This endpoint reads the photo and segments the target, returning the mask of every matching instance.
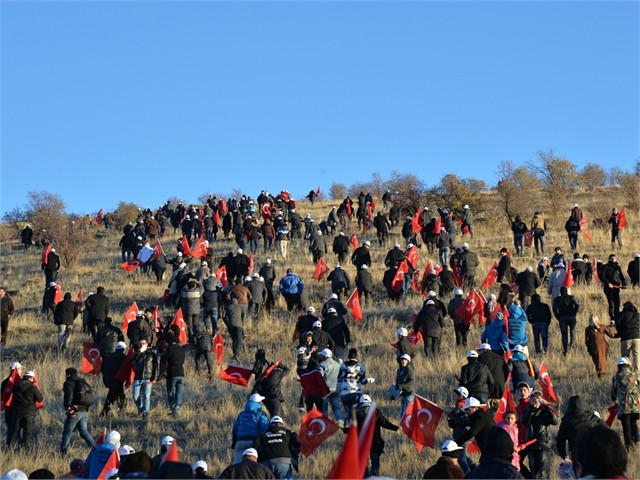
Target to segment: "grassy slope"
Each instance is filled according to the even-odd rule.
[[[11,324],[8,348],[1,354],[4,373],[10,360],[19,360],[28,368],[38,370],[46,406],[40,413],[36,437],[38,445],[36,457],[9,454],[4,448],[0,456],[3,472],[14,466],[28,472],[45,465],[59,475],[66,471],[70,458],[87,456],[86,446],[78,436],[74,436],[68,459],[56,456],[64,418],[61,395],[65,367],[80,366],[82,334],[75,334],[69,351],[63,355],[57,354],[55,326],[44,323],[39,312],[44,279],[39,267],[39,251],[10,250],[11,246],[3,246],[0,265],[5,285],[11,290],[20,289],[14,300],[17,310]],[[168,414],[164,384],[155,385],[149,421],[139,420],[131,404],[122,417],[106,421],[91,415],[90,428],[96,435],[102,427],[119,429],[124,442],[155,455],[162,435],[172,434],[184,449],[185,461],[206,460],[213,475],[220,472],[231,458],[230,443],[231,426],[246,397],[247,390],[216,379],[209,383],[205,376],[197,377],[191,355],[187,361],[186,404],[178,421]],[[386,248],[378,248],[374,233],[367,236],[372,242],[374,280],[378,285],[375,305],[364,307],[364,321],[359,325],[350,324],[359,350],[370,375],[376,377],[376,384],[365,388],[392,421],[398,421],[399,404],[385,399],[383,393],[395,377],[394,353],[390,345],[395,339],[394,329],[409,322],[410,315],[419,310],[422,301],[413,293],[403,305],[388,305],[381,282]],[[134,299],[141,308],[156,305],[165,286],[156,286],[149,278],[126,273],[119,268],[118,234],[114,233],[99,239],[96,247],[75,271],[60,271],[63,287],[75,296],[80,286],[86,293],[103,284],[111,298],[113,317],[120,324],[124,312]],[[588,313],[594,313],[606,320],[606,302],[600,289],[590,286],[573,290],[582,306],[577,329],[578,350],[565,358],[560,353],[560,333],[556,322],[551,327],[551,352],[544,358],[561,400],[578,393],[585,396],[595,409],[604,412],[609,405],[609,379],[597,381],[591,361],[583,345]],[[450,405],[450,390],[455,386],[454,376],[465,362],[465,350],[456,348],[450,319],[443,334],[442,353],[438,360],[427,361],[421,351],[416,360],[417,392],[442,406]],[[274,315],[247,327],[245,363],[251,360],[256,347],[264,347],[270,359],[280,358],[295,368],[295,346],[289,342],[294,321],[286,314],[283,301],[279,298]],[[418,478],[437,457],[435,450],[425,449],[421,455],[403,434],[384,431],[387,443],[380,473],[401,478]],[[313,304],[319,307],[329,294],[328,283],[312,281],[313,264],[305,246],[290,247],[290,258],[285,264],[272,252],[280,277],[289,265],[306,281]],[[496,230],[478,225],[470,247],[481,255],[480,276],[484,275],[502,245],[511,246],[511,235],[507,229]],[[343,434],[337,433],[309,458],[301,461],[300,477],[321,477],[326,474],[341,445]],[[284,419],[292,429],[297,430],[301,416],[294,407],[300,389],[293,374],[285,378],[284,389],[287,400]],[[637,219],[629,215],[630,228],[625,233],[627,243],[619,256],[624,269],[633,253],[640,250]],[[609,252],[608,231],[592,231],[594,243],[579,249],[592,257],[605,258]],[[297,210],[302,213],[309,211],[316,220],[326,217],[331,204],[327,202],[313,206],[301,201]],[[563,231],[552,231],[547,236],[548,256],[556,244],[569,248]],[[613,375],[615,358],[619,355],[619,341],[610,341],[609,374]],[[529,256],[513,260],[518,270],[537,263],[537,259]],[[218,242],[215,247],[220,256],[235,247],[231,240]],[[443,419],[436,434],[438,443],[448,437],[450,433]],[[633,459],[628,473],[632,478],[640,476],[638,459]],[[162,242],[167,252],[173,251],[175,236],[171,235]],[[479,342],[480,331],[474,327],[470,335],[472,347]],[[100,394],[106,393],[99,378],[89,378]],[[637,299],[637,291],[622,291],[622,300]],[[428,259],[426,249],[421,249],[419,266],[423,267]],[[590,197],[580,199],[588,215]],[[256,256],[257,267],[266,257],[261,251]],[[397,226],[391,240],[400,238]],[[328,264],[333,266],[335,257],[330,254]],[[231,341],[220,321],[228,345]]]

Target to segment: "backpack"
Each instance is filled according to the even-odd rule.
[[[87,382],[81,379],[77,379],[74,388],[73,403],[77,405],[89,408],[94,404],[95,400],[95,395],[93,391]]]

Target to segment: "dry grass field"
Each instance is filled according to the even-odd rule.
[[[77,327],[69,350],[61,354],[57,351],[55,326],[44,322],[40,313],[44,281],[38,249],[22,250],[15,244],[3,244],[0,258],[1,283],[17,293],[14,297],[16,313],[11,322],[7,346],[2,352],[3,379],[8,372],[8,361],[18,360],[28,369],[37,369],[45,400],[45,408],[39,413],[35,438],[37,446],[34,454],[14,454],[3,448],[0,457],[1,471],[18,468],[28,472],[44,466],[59,475],[67,471],[69,462],[74,457],[85,458],[88,452],[83,441],[75,434],[67,457],[57,455],[64,418],[61,390],[66,366],[80,367],[83,336]],[[106,420],[91,412],[90,429],[97,436],[102,428],[119,430],[124,443],[156,455],[162,435],[171,434],[183,449],[183,460],[190,462],[203,458],[209,465],[209,473],[216,476],[231,460],[231,427],[247,396],[249,390],[195,372],[191,353],[186,361],[187,379],[184,406],[178,419],[172,419],[167,404],[164,382],[155,385],[149,419],[140,419],[131,401],[123,415]],[[388,304],[381,282],[387,248],[378,248],[374,231],[364,236],[358,232],[360,241],[371,240],[373,261],[372,271],[377,287],[375,303],[363,307],[364,319],[359,325],[349,319],[357,347],[370,375],[376,378],[375,384],[364,388],[391,420],[397,423],[400,405],[385,398],[384,391],[395,380],[394,329],[409,323],[411,314],[420,309],[423,300],[412,292],[404,303]],[[582,394],[595,410],[602,412],[610,405],[609,394],[610,381],[620,349],[618,340],[610,340],[609,367],[606,379],[598,380],[584,345],[584,332],[590,312],[607,320],[607,304],[600,288],[593,285],[572,289],[581,305],[577,331],[577,348],[565,358],[561,353],[558,323],[552,322],[550,351],[544,358],[561,402],[576,394]],[[165,285],[156,285],[152,278],[120,270],[119,232],[112,232],[98,238],[94,248],[73,271],[61,270],[60,277],[64,290],[76,295],[79,289],[89,293],[102,284],[111,300],[112,317],[120,326],[123,314],[134,299],[140,308],[159,304]],[[454,376],[465,362],[465,349],[456,348],[452,322],[447,318],[440,358],[427,361],[419,344],[416,361],[416,392],[443,407],[449,406],[451,389],[456,386]],[[295,345],[290,341],[294,320],[286,312],[284,301],[278,297],[275,313],[247,326],[244,364],[250,365],[256,348],[265,348],[268,359],[280,358],[295,371]],[[411,441],[400,432],[382,431],[387,443],[381,464],[381,475],[399,478],[421,478],[424,470],[435,462],[439,452],[426,448],[420,455]],[[285,263],[273,251],[268,255],[275,263],[280,278],[289,266],[304,280],[313,304],[319,308],[331,292],[327,281],[317,282],[311,279],[314,265],[304,243],[290,247],[290,259]],[[499,229],[477,222],[469,247],[480,255],[480,282],[503,245],[512,248],[512,237],[504,222],[497,222]],[[322,478],[327,474],[345,436],[338,432],[310,457],[301,459],[299,478]],[[299,387],[293,372],[285,378],[283,387],[286,398],[284,419],[289,427],[297,432],[302,414],[295,409]],[[637,215],[627,211],[629,226],[625,231],[625,246],[618,253],[624,270],[635,252],[640,251],[640,227]],[[579,243],[579,252],[605,260],[610,252],[609,231],[592,229],[593,244]],[[302,214],[310,212],[317,222],[328,214],[332,202],[309,203],[300,200],[297,210]],[[547,236],[547,254],[550,258],[555,245],[561,245],[567,253],[569,246],[564,230],[555,227]],[[528,248],[525,257],[513,259],[518,271],[539,261]],[[587,215],[598,207],[594,196],[585,194],[578,199]],[[236,247],[230,238],[213,244],[220,257]],[[444,418],[437,429],[437,444],[451,437]],[[628,474],[631,478],[640,478],[640,463],[636,455],[630,462]],[[170,232],[162,242],[168,255],[172,255],[177,237]],[[105,390],[100,378],[90,377],[89,381],[104,401]],[[622,300],[640,301],[638,290],[622,290]],[[480,343],[480,331],[475,325],[470,333],[472,348]],[[419,265],[422,269],[428,260],[427,248],[421,248]],[[255,258],[257,267],[268,257],[260,249]],[[392,242],[401,240],[399,226],[392,231]],[[231,342],[223,323],[219,321],[227,346]],[[336,263],[335,256],[330,253],[327,257],[330,268]],[[223,368],[232,354],[227,347]],[[354,268],[349,266],[349,274],[354,278]],[[538,365],[543,358],[534,356]],[[613,428],[621,431],[618,421]],[[532,332],[528,329],[532,349]],[[175,313],[167,310],[162,316]],[[549,301],[545,291],[542,299]]]

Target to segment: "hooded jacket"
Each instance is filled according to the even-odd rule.
[[[481,341],[491,345],[491,350],[500,354],[508,349],[508,338],[506,332],[504,320],[496,317],[487,325],[481,336]]]
[[[559,429],[556,438],[556,446],[558,455],[563,458],[567,457],[569,452],[573,452],[578,434],[581,430],[603,424],[603,422],[589,410],[584,407],[580,395],[575,395],[568,400],[566,412],[561,421]]]
[[[640,338],[640,314],[634,304],[630,302],[624,302],[623,308],[616,325],[621,341],[636,339]]]
[[[240,440],[253,440],[263,433],[267,431],[268,427],[268,420],[267,416],[262,410],[262,404],[248,399],[243,410],[238,416],[235,421],[232,430],[232,438],[233,444]]]
[[[527,345],[528,342],[527,327],[528,322],[526,312],[518,305],[514,303],[509,308],[509,320],[508,337],[510,345]]]

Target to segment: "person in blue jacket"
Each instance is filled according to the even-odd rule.
[[[117,431],[113,430],[106,435],[104,443],[95,445],[90,452],[85,461],[85,466],[87,473],[87,478],[98,478],[103,469],[114,450],[119,449],[121,445],[121,434]]]
[[[233,464],[239,463],[242,459],[242,455],[243,451],[252,446],[255,440],[268,430],[269,420],[267,416],[262,409],[262,401],[266,398],[254,392],[249,398],[244,408],[239,414],[234,423],[232,430],[232,447],[234,450]]]
[[[503,311],[499,311],[494,319],[489,323],[487,325],[481,336],[482,343],[487,343],[491,346],[491,350],[497,354],[501,355],[508,350],[508,339],[506,331]]]
[[[511,305],[508,310],[509,311],[508,328],[508,340],[510,349],[517,345],[520,345],[526,348],[528,343],[527,327],[528,319],[526,312],[520,305],[520,301],[516,299]]]
[[[285,276],[281,280],[279,286],[279,290],[285,299],[288,311],[291,313],[296,305],[300,311],[302,308],[302,303],[301,296],[304,290],[304,284],[300,277],[294,274],[292,270],[288,269]]]

